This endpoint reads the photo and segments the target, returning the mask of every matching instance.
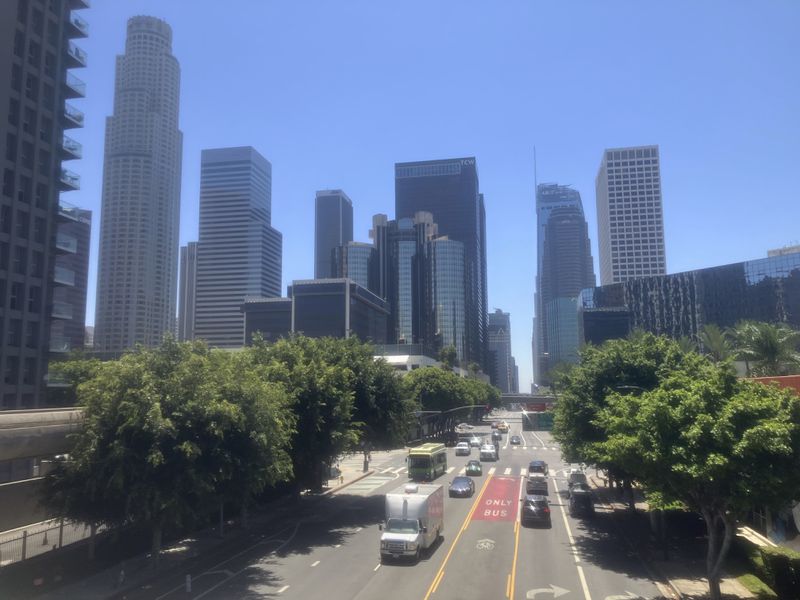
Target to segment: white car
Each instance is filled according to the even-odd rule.
[[[475,447],[480,448],[483,442],[482,442],[481,438],[477,437],[478,436],[474,436],[470,439],[469,443],[470,447]]]
[[[471,448],[468,442],[459,442],[455,448],[455,455],[458,456],[464,455],[467,456],[471,455]]]
[[[484,444],[480,449],[480,457],[481,461],[497,461],[498,459],[497,451],[494,445],[490,444]]]

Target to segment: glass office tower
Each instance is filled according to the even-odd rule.
[[[352,200],[341,190],[323,190],[316,192],[315,203],[315,260],[314,275],[316,279],[335,277],[332,255],[336,248],[346,245],[353,240],[353,213]]]

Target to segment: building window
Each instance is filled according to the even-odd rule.
[[[21,161],[23,166],[29,169],[33,169],[33,144],[29,142],[23,141],[21,148]]]
[[[36,188],[36,206],[40,208],[47,208],[48,202],[49,191],[47,185],[41,183],[37,183]]]
[[[31,100],[36,101],[38,100],[39,84],[38,78],[33,75],[28,74],[26,78],[25,87],[25,92],[27,97]]]
[[[36,380],[36,358],[32,357],[25,357],[23,365],[23,384],[29,385],[33,385]]]
[[[38,347],[39,343],[38,339],[39,337],[39,323],[35,321],[27,321],[26,337],[25,344],[27,348],[31,348],[34,349]]]
[[[12,162],[15,162],[17,157],[17,137],[10,133],[8,133],[6,143],[6,159]]]
[[[4,171],[2,193],[9,198],[13,198],[14,194],[14,186],[15,174],[13,170],[9,169],[5,169]]]
[[[9,346],[18,347],[21,345],[21,341],[22,319],[9,319],[8,342]],[[17,371],[18,367],[14,370]],[[16,384],[16,378],[14,382]]]
[[[22,246],[14,246],[13,268],[13,272],[17,274],[26,274],[27,260],[27,249]]]
[[[12,282],[10,290],[9,308],[12,310],[16,310],[20,311],[23,309],[24,295],[24,283],[20,282]]]
[[[28,239],[29,235],[30,216],[27,212],[20,210],[17,211],[16,226],[16,234],[19,238],[24,239]]]
[[[28,291],[28,305],[27,310],[31,313],[38,314],[41,310],[41,302],[42,296],[40,287],[31,285]]]
[[[31,276],[40,278],[43,277],[44,254],[41,252],[33,250],[32,255]]]

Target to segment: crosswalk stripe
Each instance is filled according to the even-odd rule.
[[[510,475],[511,473],[511,468],[509,467],[504,470],[504,475]]]
[[[496,468],[495,467],[491,467],[488,472],[488,473],[490,476],[494,474],[496,470]]]
[[[526,470],[523,466],[523,468],[520,468],[520,474],[521,476],[525,476],[526,474]]]
[[[387,473],[393,470],[394,467],[389,467],[387,468],[382,470],[381,473]]]
[[[552,447],[551,449],[552,451],[556,451],[557,449],[556,447]]]
[[[527,449],[527,446],[524,446],[521,448],[526,449]]]
[[[398,468],[397,468],[392,471],[394,474],[398,474],[405,470],[406,467],[400,467]]]
[[[446,473],[448,473],[448,474],[452,472],[455,468],[456,467],[452,466],[447,469]]]
[[[461,468],[459,472],[459,475],[465,475],[466,471],[466,470],[465,466],[464,468]]]

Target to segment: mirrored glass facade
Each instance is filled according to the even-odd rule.
[[[430,241],[428,245],[428,276],[430,295],[430,317],[429,321],[439,348],[454,345],[461,366],[470,362],[466,344],[467,338],[466,328],[467,324],[466,303],[464,283],[465,255],[464,243],[444,238],[439,238]]]
[[[624,337],[628,331],[638,328],[676,338],[696,335],[699,329],[708,323],[729,328],[744,319],[768,322],[782,322],[800,331],[800,253],[795,253],[676,274],[635,279],[621,283],[582,290],[579,306],[579,320],[584,341],[597,344],[616,337]]]

